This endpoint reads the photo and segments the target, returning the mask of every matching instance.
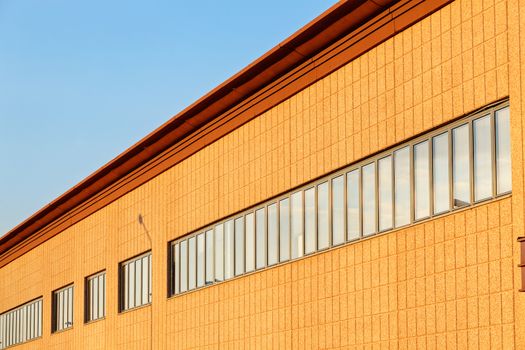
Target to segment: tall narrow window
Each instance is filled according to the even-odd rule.
[[[180,242],[180,291],[185,293],[188,289],[188,261],[187,240],[183,240],[185,241]]]
[[[314,252],[316,249],[316,221],[315,198],[315,187],[305,190],[305,253],[308,254]]]
[[[197,287],[201,287],[204,286],[205,282],[205,235],[206,234],[202,233],[197,236]]]
[[[224,281],[224,231],[223,224],[215,226],[215,233],[214,231],[215,239],[215,263],[214,267],[215,271],[215,281]]]
[[[258,269],[262,268],[266,266],[266,225],[265,208],[260,209],[256,210],[256,254],[256,268]]]
[[[367,165],[362,168],[362,187],[363,199],[362,197],[363,205],[363,235],[368,235],[372,234],[376,232],[376,191],[375,162]]]
[[[393,200],[392,188],[393,190],[392,177],[392,157],[390,156],[378,160],[378,174],[379,196],[379,230],[382,231],[393,228],[393,208],[392,204]]]
[[[206,233],[206,285],[213,283],[214,279],[214,239],[213,230],[207,230]]]
[[[338,245],[344,243],[345,239],[345,220],[344,187],[344,174],[333,179],[332,180],[332,245]]]
[[[279,234],[280,238],[279,242],[280,254],[280,262],[284,261],[289,260],[290,256],[290,203],[289,205],[290,200],[287,198],[280,201],[279,208]]]
[[[196,237],[191,237],[188,241],[188,286],[189,290],[192,290],[196,288]]]
[[[151,303],[152,292],[151,263],[151,251],[140,256],[127,261],[120,264],[119,274],[120,276],[119,287],[120,295],[119,302],[120,312]],[[181,243],[181,291],[186,291],[188,286],[187,275],[188,273],[187,266],[182,263],[188,259],[186,247],[185,241]]]
[[[235,219],[235,275],[237,276],[243,274],[244,272],[245,237],[244,226],[244,216],[239,218]]]
[[[448,133],[444,133],[432,138],[433,145],[432,150],[433,155],[432,159],[433,163],[433,202],[434,206],[433,210],[434,214],[438,214],[450,210],[450,195],[449,172],[449,156]]]
[[[510,118],[509,107],[505,107],[505,108],[498,110],[495,115],[496,147],[496,176],[497,180],[496,185],[497,194],[499,195],[511,191],[512,188],[510,142]]]
[[[172,290],[172,294],[176,294],[180,293],[180,250],[178,242],[177,244],[173,245],[171,249],[172,259],[172,263],[171,267],[173,272]]]
[[[303,218],[303,192],[299,191],[291,195],[291,255],[292,259],[297,258],[303,256],[304,248]]]
[[[85,294],[86,300],[85,321],[88,322],[100,319],[105,317],[105,279],[106,275],[105,271],[104,271],[94,275],[86,278],[85,288],[86,288]]]
[[[471,171],[470,166],[470,146],[469,125],[465,124],[452,130],[452,139],[453,174],[453,189],[454,207],[457,208],[469,205],[471,201],[470,178]]]
[[[52,332],[55,332],[67,329],[73,326],[73,284],[53,292],[52,307],[53,305],[52,312],[53,317]]]
[[[430,182],[429,159],[429,145],[427,140],[414,146],[414,171],[415,209],[415,219],[418,220],[430,216]]]
[[[352,240],[356,239],[360,237],[360,189],[359,168],[348,173],[347,174],[347,214],[348,236],[348,240]]]
[[[224,269],[224,279],[231,279],[234,275],[234,257],[235,259],[234,252],[234,220],[229,220],[224,224],[225,228],[225,247],[224,256],[225,260]]]
[[[245,266],[246,272],[254,271],[255,267],[255,226],[254,213],[250,213],[245,216],[246,222],[246,243]]]
[[[475,201],[486,199],[492,197],[492,150],[491,125],[490,115],[479,118],[473,121],[474,155],[474,189]]]
[[[409,224],[411,211],[410,204],[410,150],[408,146],[394,152],[394,169],[395,175],[394,179],[395,187],[395,226],[400,227]]]
[[[325,249],[329,247],[329,207],[329,199],[328,182],[325,182],[317,186],[317,191],[318,195],[317,200],[317,214],[318,232],[317,249],[320,250]]]
[[[277,204],[275,203],[268,206],[268,265],[272,265],[277,263],[279,259],[278,239],[278,221]]]

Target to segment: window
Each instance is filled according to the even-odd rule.
[[[53,292],[52,301],[52,332],[56,332],[64,330],[73,327],[73,309],[74,303],[73,296],[74,288],[73,284]]]
[[[347,214],[348,236],[348,240],[352,240],[356,239],[360,237],[360,222],[361,224],[360,215],[360,187],[359,168],[348,173],[347,174]]]
[[[303,192],[301,191],[295,193],[291,195],[291,259],[297,258],[303,256],[304,248],[303,220]]]
[[[453,152],[452,156],[453,168],[453,204],[456,209],[470,204],[471,202],[470,178],[471,174],[470,157],[470,144],[469,125],[465,124],[452,130],[452,142]]]
[[[475,201],[495,198],[510,192],[512,183],[511,171],[509,109],[507,105],[500,104],[421,136],[334,173],[270,200],[235,216],[226,218],[214,226],[179,239],[170,245],[174,251],[169,255],[172,260],[172,290],[175,294],[187,291],[188,268],[193,279],[193,269],[188,267],[188,259],[193,262],[196,254],[197,287],[227,279],[293,259],[381,232],[404,226],[469,205]],[[187,253],[189,246],[193,252],[196,240],[196,253]]]
[[[213,283],[214,279],[214,232],[213,230],[210,230],[206,231],[206,264],[206,285]]]
[[[229,220],[224,224],[225,228],[224,227],[225,232],[224,243],[224,256],[225,260],[224,265],[224,279],[231,279],[234,275],[234,244],[235,246],[234,237],[234,220]]]
[[[486,199],[492,196],[492,145],[490,125],[490,114],[473,121],[474,153],[474,189],[475,201],[478,201]]]
[[[268,206],[268,265],[272,265],[278,263],[278,252],[279,254],[278,245],[278,219],[277,204],[275,203]]]
[[[197,236],[197,287],[201,287],[204,286],[205,282],[205,235],[206,234],[202,233]]]
[[[344,184],[344,176],[342,175],[337,177],[332,180],[332,245],[338,245],[344,243],[345,239],[345,221],[344,198],[345,193]]]
[[[244,217],[240,217],[235,220],[235,274],[236,276],[240,275],[244,273],[244,260],[245,252],[244,247],[245,249],[244,222]]]
[[[432,170],[433,168],[433,210],[434,214],[438,214],[450,210],[450,196],[449,173],[449,156],[448,133],[443,133],[443,134],[436,136],[432,139],[433,163]]]
[[[362,168],[362,187],[363,199],[362,197],[363,205],[363,235],[368,235],[372,234],[376,232],[376,190],[375,167],[375,162],[367,165]]]
[[[4,349],[11,346],[23,343],[42,336],[42,298],[39,298],[9,311],[0,314],[0,349]]]
[[[196,237],[193,237],[188,240],[188,290],[192,290],[196,288],[196,262],[197,264],[196,257]]]
[[[289,199],[287,198],[280,201],[279,208],[279,241],[280,255],[279,260],[282,262],[290,259],[290,210]]]
[[[394,189],[395,197],[395,226],[400,227],[409,224],[411,215],[410,208],[410,149],[408,146],[394,152],[394,175],[395,191]]]
[[[325,182],[317,186],[317,219],[318,227],[317,234],[318,232],[317,249],[320,250],[325,249],[329,247],[329,220],[328,205],[329,201],[328,182]]]
[[[120,264],[120,281],[119,285],[120,291],[120,311],[124,311],[145,305],[151,303],[152,296],[151,257],[151,251]],[[187,264],[182,263],[187,260],[189,255],[185,244],[180,244],[181,253],[180,251],[181,264],[180,277],[181,278],[180,285],[181,290],[187,290],[189,284],[187,278],[188,274],[187,269]],[[195,245],[192,246],[195,250]],[[193,256],[195,259],[195,252]]]
[[[306,190],[305,193],[305,254],[313,253],[316,249],[316,221],[315,198],[315,187]]]
[[[105,316],[106,291],[105,280],[106,274],[105,271],[86,278],[85,289],[85,322],[88,322],[104,318]]]
[[[512,186],[511,167],[510,135],[510,120],[509,107],[505,107],[495,112],[496,146],[496,159],[497,181],[497,194],[502,194],[511,191]]]
[[[379,197],[379,230],[382,231],[393,228],[393,196],[392,192],[393,188],[392,163],[392,157],[390,156],[378,160],[378,175]]]
[[[266,226],[265,209],[263,208],[255,211],[256,218],[256,268],[260,269],[266,266]]]
[[[246,272],[254,271],[255,267],[255,228],[254,213],[249,213],[251,214],[246,215],[246,228],[245,226],[246,234],[246,249],[245,253],[246,255],[246,259],[245,266]]]
[[[424,141],[414,146],[414,180],[415,202],[415,220],[423,219],[430,215],[430,190],[429,151],[428,141]]]

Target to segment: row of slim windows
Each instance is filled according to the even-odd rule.
[[[119,303],[120,312],[151,303],[152,290],[151,279],[151,251],[138,257],[131,259],[120,264],[119,273],[120,282],[119,287],[120,292]],[[41,297],[0,315],[0,349],[23,343],[42,336],[42,324],[43,316],[42,309],[43,301]],[[85,313],[84,322],[90,322],[104,318],[106,314],[106,272],[102,271],[85,279]],[[73,327],[74,301],[74,285],[71,284],[52,292],[52,332],[58,332]]]
[[[170,270],[170,294],[175,295],[234,277],[384,231],[393,229],[481,201],[509,193],[511,189],[510,121],[508,105],[499,105],[476,115],[360,163],[327,178],[308,185],[207,229],[171,243],[169,256]],[[152,300],[152,260],[151,251],[119,264],[119,312],[149,304]],[[0,350],[42,336],[42,297],[0,315]],[[104,318],[106,313],[106,275],[104,271],[86,278],[85,289],[85,323]],[[72,284],[52,292],[52,333],[73,327],[74,288]]]
[[[234,277],[371,235],[403,226],[508,193],[511,189],[510,119],[508,105],[501,104],[474,116],[467,118],[352,166],[334,175],[306,186],[213,226],[174,242],[170,246],[170,294],[175,295]]]

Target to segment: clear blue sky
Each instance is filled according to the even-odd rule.
[[[332,5],[335,1],[310,0],[222,1],[167,1],[98,0],[82,1],[60,0],[0,0],[0,236],[60,195],[207,92],[260,56]]]

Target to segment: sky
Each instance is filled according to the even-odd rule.
[[[335,1],[318,0],[214,1],[169,1],[99,0],[81,1],[59,0],[0,0],[0,236],[4,234],[99,168],[206,93],[259,57],[331,6]]]

